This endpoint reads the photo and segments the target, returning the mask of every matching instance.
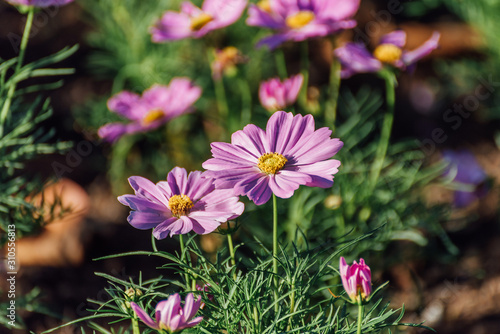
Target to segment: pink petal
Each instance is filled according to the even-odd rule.
[[[182,220],[176,217],[172,217],[165,220],[165,221],[154,228],[153,233],[154,237],[158,240],[160,240],[166,238],[169,234],[173,228],[174,225],[177,226],[180,224],[182,224]]]
[[[266,11],[263,10],[254,4],[250,4],[248,11],[248,17],[246,21],[247,25],[252,26],[256,26],[269,28],[274,29],[280,29],[286,27],[285,22],[283,18],[276,17]]]
[[[192,31],[191,28],[191,20],[189,16],[183,13],[179,13],[171,11],[168,11],[163,14],[162,18],[158,21],[156,23],[151,29],[152,39],[153,42],[157,43],[176,40],[183,39],[191,36]]]
[[[300,185],[299,183],[293,182],[285,177],[281,175],[275,174],[277,175],[270,175],[269,180],[269,185],[273,193],[277,196],[281,198],[289,198],[293,195],[294,191],[298,189]]]
[[[185,305],[183,309],[183,319],[186,323],[190,319],[195,316],[201,304],[201,296],[198,296],[196,301],[194,300],[194,296],[192,293],[188,293],[185,299]]]
[[[143,230],[153,228],[171,219],[162,214],[151,212],[131,211],[127,219],[130,225],[138,229]]]
[[[311,0],[311,1],[315,8],[315,12],[320,19],[331,19],[335,21],[344,20],[350,18],[354,16],[358,10],[360,5],[360,0]]]
[[[187,192],[187,173],[185,169],[179,167],[175,167],[168,173],[167,177],[167,181],[173,193],[173,194],[178,195],[186,194]]]
[[[132,309],[139,318],[140,319],[149,327],[158,330],[159,326],[145,311],[134,302],[130,302],[130,305]]]
[[[387,34],[381,37],[380,44],[392,44],[400,48],[404,47],[406,43],[406,32],[405,32],[401,30],[397,30]]]
[[[204,177],[203,176],[202,172],[198,171],[194,171],[189,174],[187,184],[187,191],[186,195],[194,202],[196,202],[203,197],[210,193],[214,191],[215,187],[213,181],[213,179]]]
[[[162,204],[167,208],[168,201],[163,193],[156,187],[154,183],[143,177],[137,176],[133,176],[128,179],[131,186],[134,190],[136,194],[146,198],[154,202]]]
[[[157,213],[166,211],[167,208],[161,204],[156,203],[144,198],[138,196],[132,195],[123,195],[118,197],[118,201],[124,205],[129,206],[133,210],[138,210],[144,212],[152,212]]]
[[[402,60],[405,65],[410,65],[414,63],[424,57],[430,54],[434,50],[438,48],[439,44],[440,35],[438,32],[434,32],[430,39],[426,41],[426,42],[416,49],[408,52],[404,52],[402,56]]]
[[[258,158],[266,152],[265,147],[267,146],[266,141],[266,136],[264,131],[260,128],[252,124],[249,124],[243,128],[243,130],[236,131],[231,137],[231,144],[239,146],[245,148],[254,158]],[[255,160],[250,159],[249,161],[255,162]]]
[[[108,109],[118,114],[131,120],[140,120],[143,116],[137,113],[134,107],[140,101],[140,97],[136,94],[128,91],[122,91],[109,99],[107,103]]]
[[[220,225],[220,223],[216,221],[211,219],[198,218],[194,218],[192,219],[193,225],[193,231],[198,234],[202,234],[201,235],[210,233],[217,229]]]

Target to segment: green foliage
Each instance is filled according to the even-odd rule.
[[[300,249],[293,245],[281,250],[279,257],[279,284],[277,294],[279,298],[275,300],[273,292],[272,256],[270,250],[255,239],[256,248],[248,257],[244,257],[241,249],[247,247],[242,244],[237,246],[239,262],[236,266],[231,266],[231,259],[221,251],[217,255],[215,263],[203,255],[193,236],[188,240],[184,253],[171,254],[163,251],[140,251],[108,256],[101,259],[123,256],[154,256],[164,259],[166,263],[158,269],[174,269],[177,273],[175,280],[161,277],[144,281],[141,275],[137,283],[120,279],[101,273],[96,274],[107,279],[110,285],[106,290],[111,299],[105,302],[89,300],[97,305],[93,315],[73,321],[43,333],[54,332],[67,325],[72,325],[86,321],[88,327],[94,329],[99,333],[131,333],[131,329],[127,321],[133,317],[133,313],[126,303],[133,301],[152,314],[157,302],[168,297],[170,290],[184,289],[185,293],[192,292],[201,296],[205,305],[201,313],[205,319],[200,325],[183,331],[183,333],[323,333],[355,333],[357,328],[356,313],[341,297],[333,297],[326,291],[329,287],[338,292],[342,289],[341,285],[328,283],[334,279],[339,280],[337,268],[339,254],[363,239],[371,236],[373,232],[340,245],[330,244],[314,249],[304,247]],[[378,333],[391,327],[403,325],[400,321],[404,313],[404,309],[393,310],[383,303],[383,299],[374,295],[372,304],[366,306],[362,324],[362,333]],[[92,322],[101,317],[115,319],[108,323],[114,325],[111,331]],[[197,291],[194,284],[210,284],[210,291]],[[128,288],[142,291],[131,297],[124,293]],[[141,333],[156,333],[141,324]],[[275,312],[275,303],[279,306]]]
[[[0,194],[0,229],[6,232],[14,229],[7,226],[15,225],[16,238],[35,233],[46,223],[55,218],[56,207],[61,209],[61,205],[56,201],[47,208],[43,200],[38,204],[33,203],[33,196],[40,193],[46,181],[33,174],[23,173],[27,164],[42,155],[58,153],[63,152],[71,147],[71,143],[57,141],[53,142],[54,131],[45,129],[40,125],[52,115],[52,110],[49,99],[44,99],[40,92],[44,90],[57,88],[62,85],[62,80],[46,84],[33,84],[29,78],[65,75],[73,73],[73,69],[49,67],[71,56],[77,50],[77,46],[70,48],[66,48],[54,54],[24,65],[17,68],[18,57],[4,61],[0,60],[0,105],[6,112],[6,118],[1,124],[3,134],[0,137],[0,183],[2,187]],[[7,241],[7,233],[1,233],[0,245],[4,245]],[[34,98],[26,96],[33,93],[37,93]],[[24,83],[22,88],[16,87],[20,83]],[[61,214],[69,208],[62,208]],[[10,97],[10,91],[15,93]]]

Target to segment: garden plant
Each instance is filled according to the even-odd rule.
[[[387,248],[396,239],[420,248],[437,239],[450,255],[459,252],[441,226],[450,209],[445,204],[427,205],[419,195],[424,188],[444,175],[450,181],[479,184],[485,180],[483,173],[471,181],[449,166],[459,162],[462,156],[450,151],[441,162],[424,166],[422,153],[415,141],[392,140],[398,78],[402,72],[418,73],[418,62],[440,47],[440,34],[434,30],[418,48],[406,49],[407,32],[395,30],[382,35],[375,46],[340,38],[358,25],[354,18],[360,7],[360,0],[210,0],[198,1],[76,0],[97,28],[90,33],[89,44],[97,50],[89,58],[89,70],[112,82],[112,92],[104,99],[95,98],[72,111],[83,128],[91,129],[107,152],[107,176],[118,202],[129,210],[126,228],[151,231],[150,248],[107,255],[94,261],[125,257],[140,258],[155,257],[163,261],[152,278],[141,273],[132,280],[96,272],[107,281],[108,301],[92,300],[91,315],[67,321],[43,333],[58,333],[70,327],[82,333],[379,333],[404,332],[410,328],[434,331],[423,323],[404,322],[405,306],[391,304],[384,293],[389,282],[372,278],[372,270],[384,267],[384,261],[399,261]],[[78,46],[68,47],[53,55],[26,63],[25,57],[35,12],[50,7],[66,5],[74,0],[6,0],[27,17],[18,56],[8,60],[0,59],[0,184],[0,225],[6,233],[15,224],[15,238],[37,233],[54,216],[72,208],[53,208],[47,212],[30,202],[31,195],[39,192],[47,181],[22,174],[27,162],[42,154],[62,153],[71,148],[70,142],[56,142],[38,125],[51,116],[51,103],[41,91],[59,88],[64,82],[32,83],[33,78],[68,75],[73,69],[52,67],[76,53]],[[319,45],[326,46],[329,68],[324,80],[319,80],[312,61]],[[202,247],[201,240],[211,233],[220,235],[220,246],[212,254]],[[377,85],[364,84],[354,90],[343,83],[362,74]],[[456,202],[467,204],[473,191],[456,192]],[[7,328],[22,328],[23,322],[18,317],[14,326],[5,316],[0,323]],[[25,302],[36,303],[37,290]],[[10,241],[8,232],[2,236],[2,245]]]

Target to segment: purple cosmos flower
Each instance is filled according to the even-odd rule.
[[[203,320],[203,316],[194,317],[200,308],[201,302],[201,295],[195,301],[192,293],[187,294],[183,309],[181,306],[181,299],[178,293],[169,296],[167,300],[160,301],[155,308],[155,320],[152,319],[140,306],[133,302],[130,303],[131,308],[140,319],[149,327],[156,330],[165,330],[169,333],[173,333],[178,332],[184,329],[196,326]]]
[[[360,0],[264,0],[255,5],[251,4],[248,11],[249,16],[246,22],[251,26],[256,26],[274,29],[278,33],[260,40],[257,46],[266,45],[272,50],[284,42],[289,40],[294,41],[302,41],[311,38],[329,35],[343,29],[349,29],[354,27],[357,23],[352,18],[359,8]]]
[[[102,138],[110,142],[116,142],[122,135],[140,132],[145,132],[157,128],[172,119],[182,114],[190,112],[192,104],[201,96],[201,88],[194,85],[188,78],[174,78],[168,86],[155,85],[143,92],[142,96],[126,91],[120,92],[108,100],[108,108],[112,111],[132,121],[128,124],[120,123],[112,123],[102,126],[98,131],[98,135]]]
[[[247,125],[244,129],[233,133],[230,143],[215,142],[211,144],[213,157],[203,163],[203,167],[207,170],[206,175],[215,179],[216,188],[229,188],[233,190],[235,195],[245,195],[257,205],[265,204],[270,198],[272,193],[281,198],[289,198],[300,185],[327,188],[333,185],[333,175],[338,172],[340,161],[331,159],[340,149],[344,145],[340,140],[330,138],[332,131],[326,127],[315,130],[314,118],[310,115],[295,115],[281,111],[277,111],[270,117],[265,131],[252,124]]]
[[[247,4],[247,0],[205,0],[202,5],[201,9],[191,3],[186,1],[181,4],[181,12],[168,11],[164,13],[162,17],[151,30],[153,42],[157,43],[182,39],[190,37],[195,38],[199,38],[214,30],[229,26],[238,20]]]
[[[388,64],[403,70],[429,54],[439,46],[440,33],[434,32],[430,39],[413,51],[407,51],[402,49],[406,43],[406,33],[403,31],[394,31],[382,37],[380,43],[373,52],[373,55],[367,50],[364,44],[350,43],[336,49],[334,53],[339,60],[342,66],[341,75],[342,78],[347,78],[357,73],[377,72],[383,68],[384,64]]]
[[[450,150],[445,150],[443,153],[444,160],[450,164],[445,173],[446,176],[453,172],[455,173],[453,181],[461,184],[462,188],[470,188],[467,190],[456,190],[454,193],[454,204],[458,207],[463,207],[467,206],[482,196],[486,195],[488,188],[485,183],[488,177],[471,152],[467,150],[454,151]]]
[[[299,74],[286,79],[282,83],[279,78],[274,78],[261,83],[259,90],[259,98],[261,103],[267,110],[272,111],[283,109],[293,104],[296,100],[303,83],[303,76]]]
[[[340,266],[339,266],[341,277],[342,283],[345,290],[351,299],[354,303],[360,302],[359,297],[361,297],[361,301],[366,301],[372,291],[371,288],[371,271],[369,267],[365,264],[364,259],[360,258],[359,265],[355,260],[351,266],[347,265],[344,257],[340,257]]]
[[[9,3],[13,5],[28,6],[40,7],[41,8],[52,6],[62,6],[74,1],[75,0],[5,0]]]
[[[156,239],[162,239],[169,235],[186,234],[192,230],[198,234],[206,234],[212,232],[222,223],[241,215],[244,209],[243,203],[239,202],[239,198],[233,195],[232,191],[225,189],[215,189],[213,180],[199,171],[191,172],[188,177],[186,170],[182,168],[176,167],[168,173],[167,180],[155,184],[143,177],[133,176],[129,178],[129,182],[136,194],[119,196],[118,200],[123,204],[128,206],[133,210],[128,217],[128,222],[134,227],[140,229],[147,229],[154,228],[153,233]]]

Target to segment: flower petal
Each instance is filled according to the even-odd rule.
[[[398,48],[402,48],[405,46],[406,42],[406,34],[407,33],[402,30],[398,30],[391,32],[381,37],[380,44],[392,44],[398,47]]]
[[[128,179],[131,186],[134,190],[137,195],[145,198],[156,203],[162,204],[166,207],[168,207],[168,201],[165,196],[161,191],[161,190],[157,188],[155,184],[149,180],[143,177],[139,176],[133,176]]]
[[[334,54],[339,60],[342,66],[341,75],[342,78],[347,78],[357,73],[377,72],[382,69],[383,65],[380,61],[373,57],[363,44],[353,43],[348,43],[334,50]]]
[[[416,49],[408,52],[404,52],[402,56],[402,60],[405,65],[410,65],[414,63],[424,57],[428,55],[439,46],[439,42],[440,36],[439,32],[434,32],[430,39],[426,41],[426,42]]]
[[[171,11],[166,11],[163,15],[161,19],[152,27],[151,31],[152,37],[152,41],[156,43],[183,39],[191,36],[192,31],[191,28],[191,20],[189,16],[184,13],[179,13]]]
[[[166,238],[169,234],[173,228],[175,224],[182,224],[182,220],[176,217],[172,217],[167,219],[163,222],[154,228],[153,233],[154,237],[158,240],[160,240]]]
[[[130,306],[134,312],[138,317],[142,321],[150,328],[158,330],[159,328],[158,324],[138,305],[134,302],[130,302]]]
[[[175,167],[168,173],[167,177],[167,181],[174,195],[185,195],[187,192],[187,173],[185,169],[179,167]]]
[[[167,221],[172,218],[168,218],[164,215],[158,212],[151,212],[131,211],[127,219],[130,225],[138,229],[143,230],[153,228]]]
[[[145,198],[133,195],[123,195],[118,197],[118,201],[124,205],[129,206],[133,210],[139,210],[137,211],[156,213],[166,211],[167,208],[161,204],[156,203],[149,200]]]
[[[130,120],[136,121],[141,119],[142,115],[138,114],[135,108],[136,104],[140,102],[140,96],[134,93],[127,91],[123,91],[117,94],[116,94],[107,101],[107,105],[108,109]]]

